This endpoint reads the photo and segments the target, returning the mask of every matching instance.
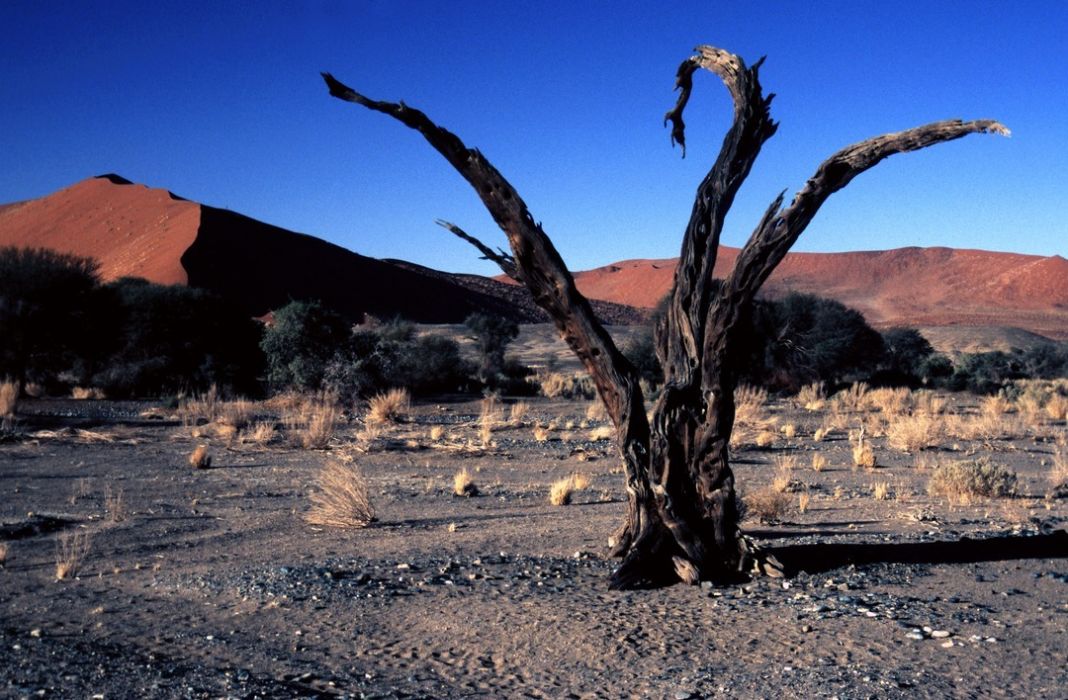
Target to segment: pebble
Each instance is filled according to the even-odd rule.
[[[947,638],[951,636],[950,632],[943,630],[934,630],[930,632],[931,638],[942,639]]]

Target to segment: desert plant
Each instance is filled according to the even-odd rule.
[[[811,461],[811,467],[815,472],[820,472],[827,466],[827,460],[825,456],[817,452],[812,454]]]
[[[1010,410],[1012,403],[1004,394],[999,393],[983,397],[980,402],[980,413],[985,416],[995,418],[1002,416]]]
[[[763,411],[768,399],[768,392],[762,388],[749,385],[740,385],[735,391],[735,423],[754,425],[763,421]]]
[[[460,497],[468,497],[477,496],[479,492],[477,486],[474,482],[470,472],[465,468],[463,468],[454,475],[453,484],[453,495]]]
[[[557,506],[566,505],[570,504],[574,493],[589,486],[589,479],[584,475],[578,474],[574,474],[565,478],[558,480],[551,485],[549,499],[551,504]]]
[[[866,469],[873,469],[876,465],[876,458],[873,449],[865,436],[865,428],[862,426],[859,430],[850,434],[850,439],[852,446],[852,456],[854,467],[862,467]]]
[[[501,317],[483,313],[473,313],[465,319],[465,325],[473,335],[479,355],[478,380],[488,386],[497,386],[504,372],[505,366],[505,352],[509,343],[518,336],[519,328],[515,321]]]
[[[241,437],[242,441],[259,445],[265,445],[269,444],[276,439],[278,432],[274,423],[267,421],[263,421],[252,424],[247,430],[241,432]]]
[[[76,577],[85,561],[91,548],[91,536],[89,532],[84,530],[76,530],[61,533],[57,539],[56,550],[56,557],[55,576],[57,580],[61,580]]]
[[[1058,393],[1053,393],[1045,403],[1044,410],[1051,421],[1063,421],[1068,420],[1068,398]]]
[[[76,386],[71,389],[71,398],[78,400],[102,400],[106,398],[106,392],[99,388],[95,387],[88,387]]]
[[[798,504],[798,508],[800,513],[802,514],[806,513],[809,507],[811,498],[808,491],[802,491],[799,495]]]
[[[867,410],[868,406],[868,397],[869,385],[865,382],[857,382],[852,384],[847,388],[835,394],[834,398],[837,405],[844,411],[857,412],[861,412]]]
[[[410,393],[404,388],[395,388],[373,396],[368,402],[368,411],[366,417],[368,423],[382,424],[399,422],[410,410]]]
[[[306,424],[299,433],[301,445],[306,449],[321,449],[326,447],[333,436],[341,416],[341,410],[336,402],[328,397],[321,400],[314,401],[309,404]]]
[[[937,417],[930,414],[918,412],[907,416],[898,416],[892,419],[887,428],[887,441],[890,446],[905,452],[914,453],[926,448],[935,446],[943,436],[944,424]]]
[[[305,517],[306,522],[315,525],[342,528],[360,528],[367,527],[375,520],[376,512],[370,499],[366,480],[355,461],[345,461],[341,459],[330,459],[319,471],[313,488],[308,496],[311,506]]]
[[[10,380],[5,380],[0,383],[0,417],[5,419],[14,417],[16,413],[19,395],[19,386],[17,382]]]
[[[816,382],[802,387],[798,392],[795,398],[797,405],[809,411],[815,411],[820,410],[823,406],[826,394],[823,382]]]
[[[586,409],[585,414],[587,420],[600,422],[608,420],[608,413],[603,402],[598,399],[595,399],[589,403]]]
[[[530,408],[529,404],[524,401],[517,401],[510,406],[509,413],[509,423],[514,426],[518,426],[522,425],[524,419],[529,412]]]
[[[479,430],[479,437],[483,446],[487,447],[491,444],[492,438],[492,433],[499,420],[499,411],[500,401],[497,394],[486,394],[480,403],[480,414],[477,422]]]
[[[444,427],[440,425],[435,425],[430,428],[429,435],[430,441],[436,442],[440,441],[444,437],[445,431]]]
[[[932,471],[928,486],[928,493],[933,496],[941,496],[958,505],[966,505],[978,498],[987,498],[1011,496],[1016,493],[1018,478],[1014,472],[992,461],[984,456],[973,462],[959,461],[940,464]]]
[[[191,466],[197,469],[206,469],[210,468],[212,461],[207,445],[201,444],[196,447],[189,457],[189,462]]]
[[[889,498],[890,490],[890,486],[889,482],[881,481],[883,482],[875,482],[872,486],[873,499],[877,500],[886,500]]]
[[[891,419],[906,412],[912,403],[912,395],[909,389],[904,387],[894,388],[885,387],[869,391],[867,398],[867,404],[879,410],[887,419]]]
[[[319,390],[322,386],[328,363],[342,347],[349,335],[349,326],[340,315],[318,302],[293,301],[274,312],[271,324],[264,332],[261,345],[267,364],[268,381],[274,388],[294,388],[302,390]]]
[[[596,395],[596,390],[593,381],[587,374],[565,374],[557,372],[539,374],[536,378],[541,393],[548,398],[574,398],[593,399]]]
[[[113,522],[122,522],[127,518],[128,513],[124,497],[124,493],[121,488],[114,490],[109,486],[105,486],[104,497],[104,510],[109,520]]]
[[[533,428],[533,436],[536,442],[543,442],[547,441],[550,435],[550,429],[545,426],[538,425]]]
[[[788,510],[792,501],[791,497],[784,492],[776,490],[772,487],[764,487],[745,494],[744,501],[746,515],[751,518],[755,518],[760,522],[770,524],[781,522],[782,518]]]
[[[606,425],[604,426],[598,426],[590,430],[588,436],[590,441],[594,442],[613,439],[616,435],[616,431],[614,427],[610,425]]]

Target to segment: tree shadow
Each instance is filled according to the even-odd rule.
[[[1027,559],[1068,558],[1068,531],[1059,530],[1050,534],[1027,536],[1008,536],[974,539],[967,537],[954,541],[907,543],[831,543],[781,546],[767,549],[782,563],[786,576],[793,576],[801,572],[812,574],[821,573],[851,565],[864,565],[882,563],[928,564],[954,564]]]

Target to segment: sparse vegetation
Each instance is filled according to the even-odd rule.
[[[928,485],[928,493],[933,496],[943,497],[955,505],[967,505],[981,498],[991,498],[1011,496],[1016,494],[1018,478],[1015,473],[984,456],[975,461],[958,461],[940,464],[933,469]]]
[[[565,478],[558,480],[551,485],[549,499],[551,504],[556,506],[569,505],[575,492],[585,489],[589,486],[589,479],[584,475],[578,474],[574,474]]]
[[[410,411],[410,393],[404,388],[395,388],[372,397],[368,402],[368,409],[366,417],[367,422],[376,424],[397,423]]]
[[[56,552],[55,579],[64,580],[77,577],[90,551],[92,539],[90,533],[85,530],[79,529],[60,533],[57,539]]]
[[[760,523],[773,524],[780,522],[788,510],[792,500],[789,495],[772,487],[764,487],[745,494],[744,501],[746,515],[751,518],[756,518]]]
[[[463,468],[454,475],[453,482],[453,495],[460,497],[468,497],[477,496],[479,492],[477,485],[474,482],[473,478],[467,468]]]
[[[19,387],[16,381],[9,380],[5,380],[0,383],[0,419],[9,419],[14,417],[17,409],[19,394]]]
[[[196,447],[189,458],[189,462],[192,467],[196,469],[207,469],[211,467],[212,459],[207,445],[201,444]]]
[[[376,514],[375,509],[370,499],[366,481],[360,469],[354,461],[336,458],[328,460],[318,473],[314,486],[308,496],[311,506],[304,519],[312,525],[341,528],[363,528],[374,522]]]

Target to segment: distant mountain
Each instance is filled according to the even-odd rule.
[[[904,326],[993,326],[1018,328],[1050,338],[1068,341],[1068,260],[1058,256],[1048,257],[961,249],[912,247],[885,251],[834,253],[789,253],[767,282],[764,293],[773,297],[796,291],[832,298],[859,310],[876,327]],[[579,290],[589,297],[640,307],[653,307],[670,290],[676,259],[622,261],[592,270],[574,273]],[[736,248],[721,247],[714,273],[719,278],[731,269],[740,250]]]
[[[232,212],[192,202],[161,189],[148,188],[112,174],[82,181],[46,197],[0,206],[0,246],[42,247],[97,259],[104,280],[136,275],[161,284],[183,284],[212,290],[236,302],[253,315],[262,315],[295,299],[316,299],[357,321],[367,314],[380,318],[402,317],[425,323],[460,323],[473,311],[490,312],[527,323],[547,320],[529,299],[529,294],[486,278],[478,285],[466,276],[454,276],[410,264],[385,261],[363,256],[309,235],[296,233]],[[607,322],[625,322],[641,317],[637,311],[606,303],[597,305]]]

